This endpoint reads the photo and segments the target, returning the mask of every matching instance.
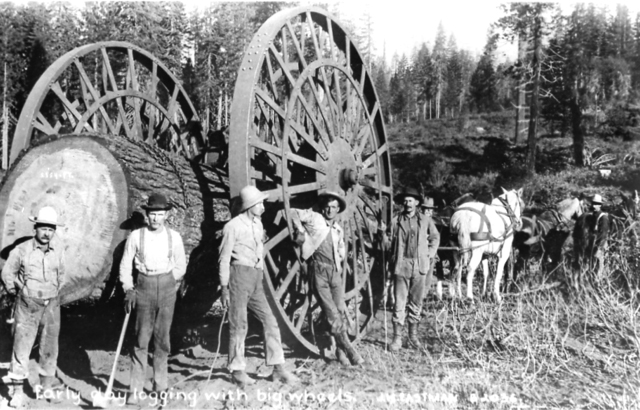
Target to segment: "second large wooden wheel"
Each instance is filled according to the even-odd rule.
[[[374,314],[375,296],[382,283],[382,261],[375,231],[380,220],[390,220],[392,190],[389,153],[381,111],[372,80],[356,47],[337,21],[321,9],[301,7],[279,12],[267,21],[253,38],[240,68],[233,100],[230,134],[229,163],[231,196],[237,196],[242,187],[251,184],[271,194],[262,219],[268,238],[265,248],[266,263],[265,286],[269,301],[278,319],[285,341],[296,342],[317,353],[325,347],[327,330],[319,304],[309,286],[305,266],[291,240],[291,208],[311,208],[317,201],[318,195],[326,191],[337,191],[345,195],[348,206],[340,219],[348,249],[342,272],[346,317],[350,334],[355,340],[363,336]]]

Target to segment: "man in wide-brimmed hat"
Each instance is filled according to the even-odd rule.
[[[294,236],[301,247],[302,258],[308,261],[308,270],[311,276],[313,287],[329,324],[331,333],[336,341],[336,356],[343,365],[360,365],[365,361],[351,344],[348,336],[344,318],[346,307],[344,300],[344,293],[342,275],[343,262],[346,252],[343,230],[337,220],[338,215],[346,209],[346,202],[342,195],[336,192],[329,191],[319,194],[318,203],[318,209],[292,209],[291,214],[294,224]]]
[[[221,300],[223,307],[229,309],[229,347],[228,368],[231,372],[232,381],[243,388],[256,382],[246,374],[245,344],[248,328],[247,318],[248,310],[252,311],[262,323],[264,333],[266,353],[266,364],[274,367],[271,379],[287,383],[297,382],[296,376],[284,369],[285,360],[279,327],[266,298],[262,283],[264,266],[263,249],[264,234],[261,216],[265,210],[263,202],[269,196],[251,185],[243,188],[240,192],[239,214],[230,220],[224,227],[222,240],[219,250],[218,268],[222,293]]]
[[[434,212],[437,208],[435,205],[435,201],[433,197],[425,196],[420,206],[423,214],[424,215],[432,219],[437,228],[437,217],[438,216],[434,217]],[[425,280],[425,297],[430,288],[433,280],[433,274],[436,264],[439,260],[438,256],[436,253],[433,258],[430,259],[429,271]]]
[[[130,314],[135,308],[135,342],[131,357],[131,376],[129,396],[127,400],[128,404],[138,404],[145,385],[148,356],[148,348],[152,335],[154,340],[153,364],[154,372],[153,390],[160,394],[168,389],[168,357],[170,350],[170,331],[176,299],[176,283],[184,276],[186,269],[186,260],[183,242],[180,234],[165,225],[171,206],[163,194],[153,193],[149,197],[146,205],[140,207],[145,211],[148,222],[147,226],[134,230],[128,237],[120,266],[120,278],[125,294],[125,311]]]
[[[576,247],[574,254],[574,269],[579,270],[585,261],[588,267],[594,268],[600,273],[604,268],[604,254],[606,250],[608,239],[610,226],[609,213],[602,211],[603,199],[600,194],[596,194],[589,198],[590,207],[588,212],[579,217],[573,230],[574,247]]]
[[[383,232],[383,244],[391,250],[390,266],[391,272],[395,276],[394,285],[395,302],[393,316],[394,338],[389,348],[393,351],[398,351],[402,346],[402,335],[406,316],[409,327],[409,346],[420,349],[421,345],[418,336],[418,327],[421,315],[425,286],[431,267],[431,260],[435,257],[439,244],[440,236],[431,217],[422,213],[418,209],[423,199],[416,189],[409,188],[404,190],[394,198],[395,202],[402,205],[403,209],[402,213],[393,218],[391,226],[391,239]]]
[[[23,386],[29,375],[29,357],[40,327],[39,350],[39,361],[41,385],[36,388],[37,397],[47,399],[52,402],[61,401],[53,390],[58,354],[58,338],[60,330],[60,308],[58,295],[65,281],[65,266],[64,247],[59,238],[55,233],[58,226],[64,226],[58,222],[58,215],[54,208],[47,206],[40,208],[37,216],[28,217],[34,223],[35,235],[32,239],[18,245],[11,251],[2,271],[2,280],[9,294],[17,295],[14,317],[15,321],[13,351],[10,370],[8,375],[14,386],[14,392],[10,403],[12,407],[23,407],[26,399]]]

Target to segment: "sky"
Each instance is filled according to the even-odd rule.
[[[448,38],[453,33],[459,49],[465,49],[474,54],[481,54],[487,38],[487,32],[491,24],[499,19],[503,14],[499,8],[500,2],[472,1],[461,1],[441,0],[436,2],[401,0],[365,2],[350,0],[337,1],[340,12],[356,23],[364,12],[368,11],[373,21],[373,37],[376,54],[381,55],[386,48],[387,60],[391,59],[394,53],[411,55],[413,49],[425,41],[431,49],[434,43],[439,23],[441,22]]]
[[[504,15],[499,5],[507,1],[483,0],[439,0],[435,1],[421,0],[376,0],[372,1],[352,0],[325,0],[332,4],[337,3],[341,13],[354,22],[358,22],[365,11],[369,12],[373,21],[373,37],[376,55],[382,55],[384,49],[389,63],[394,53],[411,55],[413,49],[426,41],[431,49],[434,43],[438,26],[441,22],[448,38],[450,34],[454,35],[458,48],[468,50],[474,55],[481,55],[487,39],[487,33],[491,25]],[[598,6],[608,6],[611,11],[615,11],[616,4],[625,4],[629,9],[632,23],[640,9],[640,1],[621,0],[604,2],[592,1]],[[498,58],[501,62],[506,59],[515,60],[517,53],[516,45],[501,41],[498,50]],[[562,10],[568,15],[575,5],[575,1],[559,0]]]

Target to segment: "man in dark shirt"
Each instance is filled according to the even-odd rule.
[[[394,338],[389,348],[393,351],[398,351],[402,346],[402,334],[406,315],[409,326],[409,346],[420,349],[421,344],[418,338],[418,326],[420,321],[426,281],[430,268],[431,260],[435,257],[439,244],[440,236],[431,217],[422,213],[418,209],[422,201],[422,197],[414,188],[408,188],[393,199],[403,206],[403,212],[393,219],[391,227],[391,237],[390,244],[391,248],[390,269],[394,276],[395,302],[393,317]],[[389,240],[383,231],[383,244],[388,248]]]

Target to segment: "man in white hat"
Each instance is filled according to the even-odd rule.
[[[351,344],[348,337],[344,319],[346,309],[342,277],[341,273],[346,252],[343,230],[336,217],[346,209],[346,202],[342,196],[335,192],[326,192],[319,195],[319,212],[312,209],[292,209],[291,213],[296,233],[297,241],[301,246],[302,259],[308,260],[308,268],[313,281],[313,286],[331,329],[331,333],[335,338],[337,347],[336,356],[342,365],[360,365],[365,361]]]
[[[11,251],[2,271],[2,280],[9,294],[17,295],[14,315],[15,321],[13,351],[9,376],[15,386],[10,405],[17,408],[25,405],[24,383],[28,378],[29,357],[40,327],[39,350],[39,364],[41,380],[41,387],[36,388],[37,395],[52,402],[61,402],[60,398],[53,389],[58,355],[58,340],[60,329],[60,308],[58,296],[65,281],[65,261],[63,244],[55,234],[57,226],[64,226],[59,223],[56,211],[51,207],[46,206],[40,209],[36,217],[29,217],[30,221],[34,222],[35,236],[31,239],[18,245]]]
[[[263,247],[264,234],[261,216],[265,210],[263,202],[268,196],[251,185],[243,188],[240,192],[239,214],[230,220],[223,228],[223,235],[219,250],[218,268],[222,293],[221,300],[223,308],[229,308],[229,347],[228,368],[231,372],[233,382],[243,388],[256,382],[246,374],[245,341],[248,329],[247,314],[250,309],[262,323],[264,333],[266,353],[266,364],[274,367],[272,379],[288,384],[297,381],[296,377],[283,368],[285,362],[279,327],[266,298],[262,283],[264,266]]]
[[[147,226],[132,231],[126,242],[120,266],[120,278],[125,294],[125,311],[130,314],[135,308],[135,342],[131,357],[131,379],[127,403],[135,405],[139,403],[146,379],[148,356],[148,347],[153,335],[154,345],[153,361],[154,377],[153,390],[162,395],[168,388],[168,356],[170,352],[170,330],[173,318],[177,289],[176,283],[184,276],[186,269],[186,260],[183,242],[180,234],[165,225],[171,206],[164,195],[154,192],[148,199],[147,205],[140,206],[145,210],[148,222]],[[138,276],[134,282],[134,271]]]

